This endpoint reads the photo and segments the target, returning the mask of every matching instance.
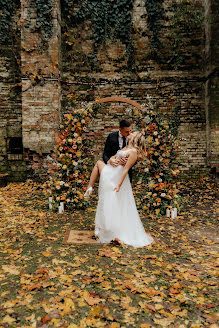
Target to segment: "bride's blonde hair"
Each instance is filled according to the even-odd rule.
[[[146,157],[146,141],[144,136],[141,132],[137,132],[137,131],[131,134],[129,141],[129,146],[131,146],[137,149],[137,152],[138,160],[144,160]]]

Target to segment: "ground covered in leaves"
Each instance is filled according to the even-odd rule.
[[[58,214],[48,210],[48,204],[40,185],[29,181],[25,183],[11,183],[6,187],[0,189],[0,206],[1,258],[0,277],[1,281],[0,300],[0,328],[17,327],[36,328],[65,327],[71,328],[96,327],[116,328],[121,327],[145,328],[152,327],[205,327],[216,328],[218,319],[217,310],[217,278],[218,232],[216,222],[216,185],[210,179],[178,184],[184,203],[177,219],[145,217],[141,216],[145,227],[156,239],[156,243],[147,247],[135,249],[129,246],[121,245],[66,245],[62,243],[66,229],[90,230],[94,228],[95,200],[86,211]]]

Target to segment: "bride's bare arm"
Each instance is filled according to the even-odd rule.
[[[116,193],[117,192],[119,191],[122,184],[125,178],[128,173],[129,169],[133,166],[137,159],[137,150],[133,149],[130,153],[126,164],[124,167],[120,180],[118,184],[115,188]]]

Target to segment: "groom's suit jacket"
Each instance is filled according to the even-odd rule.
[[[115,132],[113,132],[108,135],[105,145],[103,155],[103,160],[106,164],[110,158],[115,155],[120,148],[119,147],[119,131]],[[129,175],[130,181],[132,181],[132,168],[131,168],[128,173]]]

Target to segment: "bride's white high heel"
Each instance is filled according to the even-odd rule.
[[[90,186],[86,191],[84,195],[84,198],[87,199],[89,198],[93,190],[92,186],[91,188]]]

